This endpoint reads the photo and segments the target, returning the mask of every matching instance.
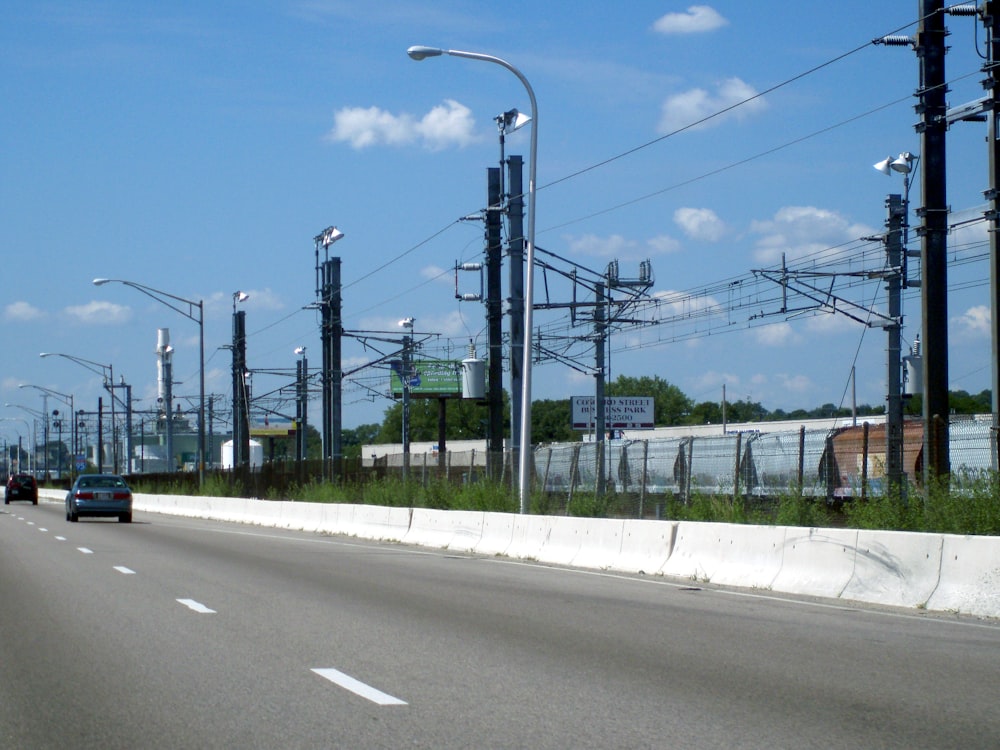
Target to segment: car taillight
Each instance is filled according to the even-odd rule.
[[[113,496],[115,500],[126,500],[131,498],[131,493],[127,491],[122,492],[118,491],[120,492],[115,492]]]
[[[85,491],[87,492],[78,490],[75,495],[76,499],[87,500],[92,500],[94,495],[93,496],[93,492]]]

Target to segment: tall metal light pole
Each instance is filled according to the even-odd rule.
[[[136,282],[119,279],[95,278],[92,284],[99,286],[112,282],[120,283],[133,288],[166,306],[198,324],[200,341],[199,378],[198,458],[198,473],[200,486],[204,484],[205,444],[205,355],[204,332],[204,307],[203,300],[194,301],[159,290]],[[178,305],[187,305],[186,310]],[[168,415],[168,420],[172,419],[172,415]]]
[[[74,362],[94,373],[101,375],[104,380],[104,386],[111,396],[111,411],[113,444],[112,451],[113,464],[115,473],[119,472],[118,449],[118,442],[115,436],[116,416],[116,400],[113,368],[113,364],[106,365],[87,359],[63,353],[43,352],[38,356],[45,358],[54,356],[64,358]],[[122,382],[122,386],[126,388],[128,394],[124,403],[126,410],[126,429],[125,440],[126,462],[126,474],[130,471],[132,447],[131,424],[131,387]],[[73,446],[74,454],[77,450],[77,445]]]
[[[443,49],[424,46],[411,46],[406,53],[413,59],[419,61],[429,57],[446,55],[494,63],[502,66],[514,74],[526,89],[531,105],[531,129],[528,194],[528,226],[527,230],[524,326],[524,347],[522,373],[522,409],[519,454],[519,480],[520,512],[525,515],[529,510],[531,470],[530,460],[531,452],[531,410],[533,311],[535,224],[536,213],[535,206],[537,151],[538,110],[535,95],[529,82],[518,69],[503,59],[490,55],[473,52]]]
[[[323,477],[329,480],[333,479],[342,462],[342,387],[341,340],[343,332],[341,308],[341,263],[339,257],[329,258],[329,247],[344,237],[344,233],[334,226],[330,226],[314,237],[316,261],[316,292],[321,313],[322,362],[323,454]],[[320,264],[319,253],[320,246],[324,249],[324,262]]]
[[[75,414],[74,402],[74,398],[72,394],[64,394],[52,389],[32,384],[20,384],[18,387],[22,389],[29,388],[40,391],[43,395],[43,410],[45,418],[44,426],[45,430],[45,451],[44,455],[45,459],[46,481],[48,481],[48,417],[47,396],[51,395],[57,398],[70,407],[71,412]],[[71,438],[75,444],[76,431],[74,426]]]

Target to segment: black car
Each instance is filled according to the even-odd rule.
[[[7,482],[5,492],[5,504],[9,504],[11,500],[18,500],[31,501],[33,505],[38,505],[38,489],[36,480],[32,475],[23,473],[11,475]]]
[[[76,522],[82,516],[116,516],[121,523],[132,523],[132,492],[123,477],[111,474],[83,474],[78,477],[66,495],[65,506],[67,521]]]

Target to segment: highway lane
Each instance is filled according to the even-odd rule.
[[[996,746],[1000,731],[995,682],[1000,670],[1000,626],[994,623],[732,592],[639,577],[608,575],[301,533],[143,514],[131,526],[102,521],[64,522],[61,505],[43,503],[37,507],[16,504],[0,508],[0,747],[145,748],[664,748],[796,747],[968,748]]]

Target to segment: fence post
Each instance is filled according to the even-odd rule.
[[[644,514],[644,503],[648,478],[648,440],[643,440],[642,467],[640,482],[639,511],[639,519],[643,518]]]
[[[742,432],[736,432],[736,438],[735,459],[734,480],[733,503],[735,504],[740,496],[740,472],[742,437]]]
[[[545,467],[543,474],[542,493],[546,492],[548,485],[548,480],[551,463],[552,453],[552,447],[548,446]]]
[[[806,430],[805,425],[801,425],[799,432],[799,442],[798,465],[797,475],[798,485],[798,492],[801,497],[804,485],[805,439]]]
[[[826,449],[825,476],[827,495],[827,502],[829,503],[833,501],[835,485],[836,461],[834,450],[833,434],[828,434],[826,438]]]
[[[868,476],[869,431],[870,427],[869,422],[865,421],[863,425],[862,461],[861,474],[861,497],[862,501],[867,500]]]
[[[570,479],[567,500],[567,512],[572,501],[576,484],[576,480],[578,468],[579,456],[581,444],[575,444],[573,450],[571,461]]]

